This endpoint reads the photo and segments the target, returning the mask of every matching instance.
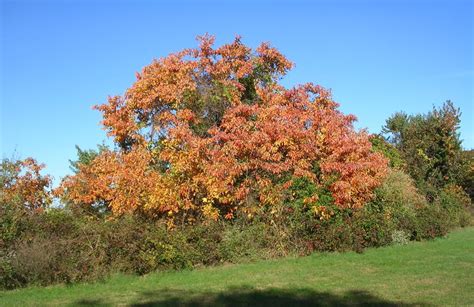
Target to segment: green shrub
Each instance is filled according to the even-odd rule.
[[[447,220],[448,216],[446,212],[441,209],[440,207],[435,204],[431,204],[426,206],[422,208],[417,209],[416,216],[416,225],[414,233],[415,240],[430,239],[446,235],[449,229],[449,224]]]
[[[471,200],[469,196],[460,186],[454,185],[448,185],[442,189],[435,201],[435,204],[439,206],[441,210],[445,211],[449,227],[464,227],[470,225],[470,212],[472,205]]]
[[[383,212],[378,212],[374,210],[369,206],[366,207],[355,213],[353,218],[352,229],[354,240],[354,246],[356,251],[361,251],[366,248],[371,247],[378,247],[390,244],[391,240],[392,226],[390,222],[386,218]]]
[[[402,230],[397,230],[393,231],[391,236],[392,240],[392,244],[399,245],[405,245],[409,243],[410,239],[410,235],[404,231]]]
[[[279,246],[271,246],[271,226],[265,224],[261,222],[256,221],[249,225],[234,225],[234,227],[226,227],[223,233],[221,244],[219,246],[219,252],[221,260],[227,262],[236,263],[244,261],[254,260],[260,258],[269,258],[271,254],[267,249],[277,249]]]
[[[99,280],[117,272],[136,274],[145,274],[155,271],[178,269],[279,257],[291,254],[305,255],[315,251],[344,251],[353,250],[361,252],[366,248],[395,244],[404,244],[409,240],[429,239],[445,235],[451,228],[466,225],[470,217],[467,210],[472,205],[464,192],[455,186],[448,186],[440,192],[434,203],[430,204],[418,192],[410,178],[400,170],[393,170],[376,193],[375,199],[360,210],[340,209],[332,205],[332,200],[324,190],[318,191],[306,180],[297,181],[293,188],[293,201],[261,209],[266,211],[254,217],[238,216],[233,220],[179,225],[172,229],[168,229],[164,220],[149,220],[131,215],[110,219],[106,216],[84,215],[63,209],[52,209],[34,214],[20,213],[4,205],[0,219],[6,226],[1,228],[2,242],[0,253],[0,287],[8,289],[28,285],[42,285]],[[303,200],[314,192],[318,193],[328,215],[324,216],[315,213],[311,204]]]
[[[0,249],[4,248],[10,245],[21,236],[24,230],[28,228],[29,214],[25,210],[21,210],[19,206],[15,204],[3,202],[4,203],[0,203]]]
[[[400,151],[394,146],[385,140],[384,136],[378,135],[372,135],[370,138],[370,143],[371,141],[373,151],[382,153],[389,161],[389,166],[396,169],[400,169],[405,168],[406,164],[401,155]]]
[[[382,212],[394,230],[401,230],[409,234],[411,239],[415,239],[416,225],[416,211],[428,205],[428,203],[424,196],[420,194],[409,175],[401,170],[395,170],[391,169],[382,185],[375,191],[376,195],[375,199],[369,206],[377,208],[379,212]]]
[[[356,211],[352,211],[348,210],[338,211],[333,218],[326,220],[314,220],[313,225],[309,230],[307,234],[313,249],[319,251],[343,251],[354,250],[361,253],[365,248],[382,246],[390,243],[391,225],[387,221],[382,213],[377,211],[372,208],[367,207]]]
[[[11,252],[2,249],[0,252],[0,289],[12,289],[17,287],[22,286],[22,283],[16,279],[16,273],[14,268],[11,263],[13,256]]]

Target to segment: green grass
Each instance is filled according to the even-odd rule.
[[[474,305],[474,227],[452,232],[445,238],[427,242],[417,242],[404,246],[394,246],[368,250],[362,254],[350,253],[315,254],[307,257],[291,258],[237,265],[232,265],[199,269],[188,271],[156,273],[141,277],[119,275],[102,282],[91,284],[62,285],[43,288],[29,288],[0,292],[0,306],[49,305],[132,305],[137,306],[170,305],[203,306],[207,305],[290,306],[301,305],[332,306],[365,304],[381,306],[402,305]]]

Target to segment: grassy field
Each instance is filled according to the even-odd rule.
[[[0,292],[0,306],[49,305],[130,305],[135,306],[174,305],[195,306],[215,305],[238,306],[244,305],[253,306],[314,306],[375,305],[379,306],[406,305],[474,305],[474,227],[451,232],[448,237],[428,242],[418,242],[403,246],[394,246],[368,250],[362,254],[351,253],[335,254],[317,254],[305,257],[199,269],[189,271],[157,273],[141,277],[131,276],[117,276],[100,283],[66,286],[62,285],[43,288],[30,288]]]

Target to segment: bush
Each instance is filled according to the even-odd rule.
[[[15,271],[11,263],[13,256],[11,252],[4,250],[6,249],[1,249],[0,252],[0,288],[7,289],[12,289],[18,287],[22,285],[20,282],[16,280],[16,276]]]
[[[464,191],[462,187],[455,185],[448,185],[442,189],[435,201],[435,203],[439,206],[441,210],[445,211],[449,227],[457,227],[459,226],[464,227],[469,225],[471,216],[469,212],[472,208],[471,200],[468,194]]]
[[[376,191],[376,199],[367,207],[377,207],[389,221],[394,232],[400,234],[395,231],[402,231],[406,234],[413,240],[431,239],[439,236],[443,236],[451,229],[455,227],[464,226],[468,225],[471,217],[468,211],[470,204],[469,196],[458,186],[449,185],[437,192],[438,195],[434,202],[429,203],[424,196],[420,194],[413,181],[407,174],[400,170],[391,170],[388,175],[385,181]]]
[[[415,237],[416,220],[416,211],[421,208],[426,207],[428,203],[422,194],[420,194],[414,184],[413,180],[405,173],[401,170],[391,170],[383,183],[376,191],[376,197],[370,206],[375,207],[381,212],[382,212],[394,230],[400,230],[409,234],[412,239]]]
[[[410,239],[410,235],[405,232],[406,231],[400,230],[396,230],[394,231],[393,231],[391,236],[392,240],[392,244],[399,245],[405,245],[409,243]]]
[[[367,207],[356,211],[344,210],[335,212],[333,217],[329,219],[313,219],[312,225],[307,229],[305,235],[312,250],[323,251],[343,251],[354,250],[361,253],[366,247],[376,247],[386,245],[390,243],[391,226],[385,218],[382,212],[377,212],[375,208]]]
[[[25,227],[25,217],[26,213],[24,210],[20,210],[16,204],[8,203],[5,202],[0,204],[0,225],[3,225],[0,228],[0,248],[4,248],[9,245],[21,234]]]
[[[392,244],[406,244],[408,240],[429,239],[445,235],[451,228],[466,225],[470,217],[467,210],[472,205],[465,193],[458,186],[449,186],[440,191],[436,201],[430,204],[418,192],[410,178],[400,170],[392,170],[382,185],[376,191],[375,199],[360,209],[341,209],[333,205],[330,193],[323,189],[318,189],[309,181],[297,180],[291,191],[293,197],[291,202],[264,207],[253,216],[236,215],[232,221],[219,220],[177,225],[171,230],[164,219],[147,219],[134,215],[125,215],[119,218],[109,219],[108,215],[86,215],[64,209],[49,209],[43,212],[28,213],[6,205],[2,207],[1,222],[8,227],[1,228],[2,242],[0,253],[0,287],[13,288],[28,285],[42,285],[99,280],[113,273],[145,274],[155,271],[170,270],[279,257],[291,254],[305,255],[315,251],[344,251],[353,250],[360,252],[369,247],[376,247]],[[308,201],[308,197],[317,193],[318,202]]]
[[[276,236],[271,227],[262,222],[238,220],[234,223],[212,222],[181,226],[174,229],[168,229],[165,223],[142,219],[132,216],[126,216],[113,220],[101,219],[89,216],[76,216],[64,210],[55,209],[33,216],[27,216],[21,221],[24,225],[22,233],[0,251],[1,288],[12,288],[27,285],[46,285],[56,283],[67,283],[102,279],[112,273],[119,272],[135,274],[144,274],[155,271],[189,268],[204,265],[212,265],[227,262],[233,263],[276,256],[275,249]]]
[[[371,141],[373,151],[382,153],[389,161],[390,168],[398,169],[402,169],[406,167],[406,163],[401,156],[401,154],[398,149],[387,141],[386,141],[384,137],[380,135],[372,135],[370,138],[370,143]]]
[[[449,225],[447,221],[448,215],[435,204],[434,204],[423,207],[417,210],[416,215],[416,225],[414,231],[414,239],[418,240],[427,239],[431,239],[442,236],[446,235],[449,229]]]

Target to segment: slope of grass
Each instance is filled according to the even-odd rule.
[[[142,306],[165,305],[186,305],[201,306],[210,305],[287,306],[309,305],[322,306],[363,304],[388,306],[397,305],[474,305],[474,228],[467,228],[450,233],[448,237],[428,242],[417,242],[404,246],[394,246],[368,250],[362,254],[350,253],[315,254],[309,257],[293,258],[236,265],[207,268],[190,271],[156,273],[141,277],[118,275],[102,283],[52,286],[44,288],[30,288],[0,292],[0,306],[49,305],[127,305]]]

